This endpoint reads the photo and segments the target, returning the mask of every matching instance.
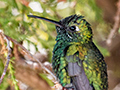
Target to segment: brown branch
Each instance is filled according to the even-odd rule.
[[[116,13],[115,20],[115,22],[113,28],[110,33],[107,40],[106,39],[106,44],[109,46],[111,46],[113,35],[114,37],[115,33],[117,33],[119,29],[120,25],[120,0],[119,0],[117,4],[117,9],[118,9]]]
[[[21,60],[20,54],[24,55],[25,57],[25,55],[30,59],[34,61],[39,62],[37,63],[41,66],[39,67],[42,68],[40,72],[42,71],[43,73],[43,70],[47,72],[53,77],[52,81],[56,84],[57,80],[56,81],[56,76],[51,72],[52,71],[48,69],[51,69],[51,65],[49,65],[49,66],[43,63],[43,64],[34,56],[24,47],[15,40],[10,37],[6,35],[1,32],[0,31],[0,36],[1,36],[5,39],[3,40],[2,38],[3,43],[2,41],[2,44],[6,43],[4,41],[8,42],[7,43],[8,54],[7,58],[7,62],[5,66],[4,71],[1,77],[0,82],[1,83],[5,75],[9,64],[11,52],[10,43],[9,43],[10,41],[14,43],[14,54],[16,58],[17,60],[18,58],[18,60],[15,65],[16,69],[16,74],[15,74],[17,79],[24,82],[25,80],[25,83],[33,87],[34,89],[36,86],[36,90],[38,85],[37,86],[38,81],[41,81],[39,84],[39,87],[40,85],[43,89],[44,90],[49,90],[50,88],[46,86],[50,86],[47,84],[46,83],[43,79],[42,81],[42,78],[37,74],[35,74],[31,68],[29,68],[29,65],[27,65],[29,69],[31,69],[32,70],[28,70],[23,67],[21,67],[25,69],[18,68],[18,66],[17,62],[19,63],[23,61],[23,63],[25,63],[24,60]],[[30,82],[31,80],[30,84],[27,78],[33,78],[35,79],[30,79]],[[19,46],[21,50],[19,53],[18,48]],[[31,83],[32,82],[36,83],[35,85],[31,84]],[[34,81],[37,77],[37,84],[35,81]],[[41,86],[44,82],[44,86],[43,87]],[[25,70],[25,71],[22,70],[26,69]],[[22,63],[21,65],[23,65]],[[23,78],[24,76],[25,78]],[[20,53],[21,52],[23,53]],[[28,77],[29,76],[31,77]]]
[[[2,32],[3,31],[0,31],[0,35],[3,37],[7,44],[7,46],[8,54],[6,58],[7,59],[6,66],[5,64],[4,70],[0,79],[0,85],[2,83],[3,79],[6,74],[7,69],[9,64],[10,58],[11,53],[10,42],[4,35]]]
[[[51,65],[47,66],[49,65],[43,64],[34,56],[24,47],[15,40],[8,36],[2,33],[0,33],[1,34],[3,35],[7,43],[8,52],[7,61],[3,74],[1,78],[1,82],[2,80],[4,77],[4,76],[6,73],[10,59],[11,51],[11,47],[10,49],[9,43],[10,41],[14,43],[14,54],[17,60],[18,58],[18,61],[16,62],[22,61],[24,61],[20,59],[22,58],[18,55],[20,54],[24,55],[25,57],[25,55],[30,59],[34,61],[39,62],[37,63],[41,66],[39,67],[43,69],[42,71],[43,73],[43,70],[50,74],[53,78],[52,80],[56,85],[57,80],[55,75],[51,72],[52,71],[48,69],[51,69]],[[18,72],[16,73],[17,77],[16,75],[17,79],[18,79],[22,81],[24,81],[23,78],[21,78],[19,77],[23,76],[21,77],[26,77],[25,81],[26,79],[25,83],[29,84],[27,85],[31,85],[31,84],[27,82],[27,75],[30,76],[28,75],[31,73],[27,74],[27,70],[26,72],[25,70],[26,73],[25,76],[24,75],[24,74]],[[18,48],[19,46],[21,51],[19,53]],[[31,72],[29,69],[28,72],[30,72]],[[36,76],[34,73],[33,77],[35,75],[36,77],[37,73]],[[15,66],[17,65],[19,64],[15,64]],[[34,84],[33,88],[35,86]],[[46,87],[45,85],[44,89]],[[20,70],[15,70],[18,71]],[[41,82],[41,77],[40,80]],[[48,90],[47,88],[46,90]],[[31,80],[32,82],[32,79]]]
[[[25,51],[24,55],[25,53],[29,58],[38,62],[39,64],[43,69],[44,70],[50,74],[54,79],[56,81],[57,80],[55,75],[48,69],[35,57],[24,47],[21,45],[16,41],[9,37],[10,36],[5,35],[7,39],[11,41],[15,44],[19,46],[23,51],[24,53]]]

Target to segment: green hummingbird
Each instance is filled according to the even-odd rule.
[[[52,65],[54,71],[59,82],[62,86],[68,90],[108,90],[108,84],[107,67],[106,63],[105,63],[103,55],[101,53],[93,42],[92,37],[93,37],[92,30],[89,23],[85,20],[83,16],[75,14],[60,20],[61,21],[56,21],[52,20],[42,17],[31,15],[27,15],[30,17],[41,19],[52,23],[56,25],[57,36],[56,37],[56,43],[53,50]]]

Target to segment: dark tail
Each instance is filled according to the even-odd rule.
[[[92,86],[91,86],[87,77],[85,74],[84,68],[83,67],[82,62],[78,57],[74,56],[70,56],[66,58],[69,59],[74,58],[74,59],[79,61],[79,65],[78,62],[69,62],[68,65],[68,71],[69,77],[70,75],[72,79],[72,83],[74,88],[73,90],[93,90]],[[68,88],[67,90],[69,90]]]

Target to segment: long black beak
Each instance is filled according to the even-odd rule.
[[[47,21],[54,24],[58,26],[63,27],[60,22],[59,22],[52,20],[46,18],[33,15],[26,15],[29,17],[36,18]]]

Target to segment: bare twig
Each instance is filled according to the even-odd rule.
[[[11,53],[10,42],[4,35],[2,32],[3,31],[0,31],[0,35],[3,36],[4,39],[7,43],[8,54],[6,58],[7,60],[4,70],[0,79],[0,84],[1,84],[5,75],[9,64],[10,58]]]
[[[19,46],[23,51],[24,53],[25,51],[24,55],[25,53],[29,58],[34,60],[38,62],[43,69],[44,70],[50,74],[54,79],[56,82],[56,76],[48,69],[35,57],[24,47],[16,41],[6,35],[5,35],[7,39],[11,41],[15,44]]]
[[[110,33],[107,40],[106,41],[107,45],[110,46],[112,42],[112,39],[115,34],[116,33],[117,33],[120,26],[120,0],[119,0],[117,4],[117,10],[118,8],[115,18],[115,22],[113,28]]]

